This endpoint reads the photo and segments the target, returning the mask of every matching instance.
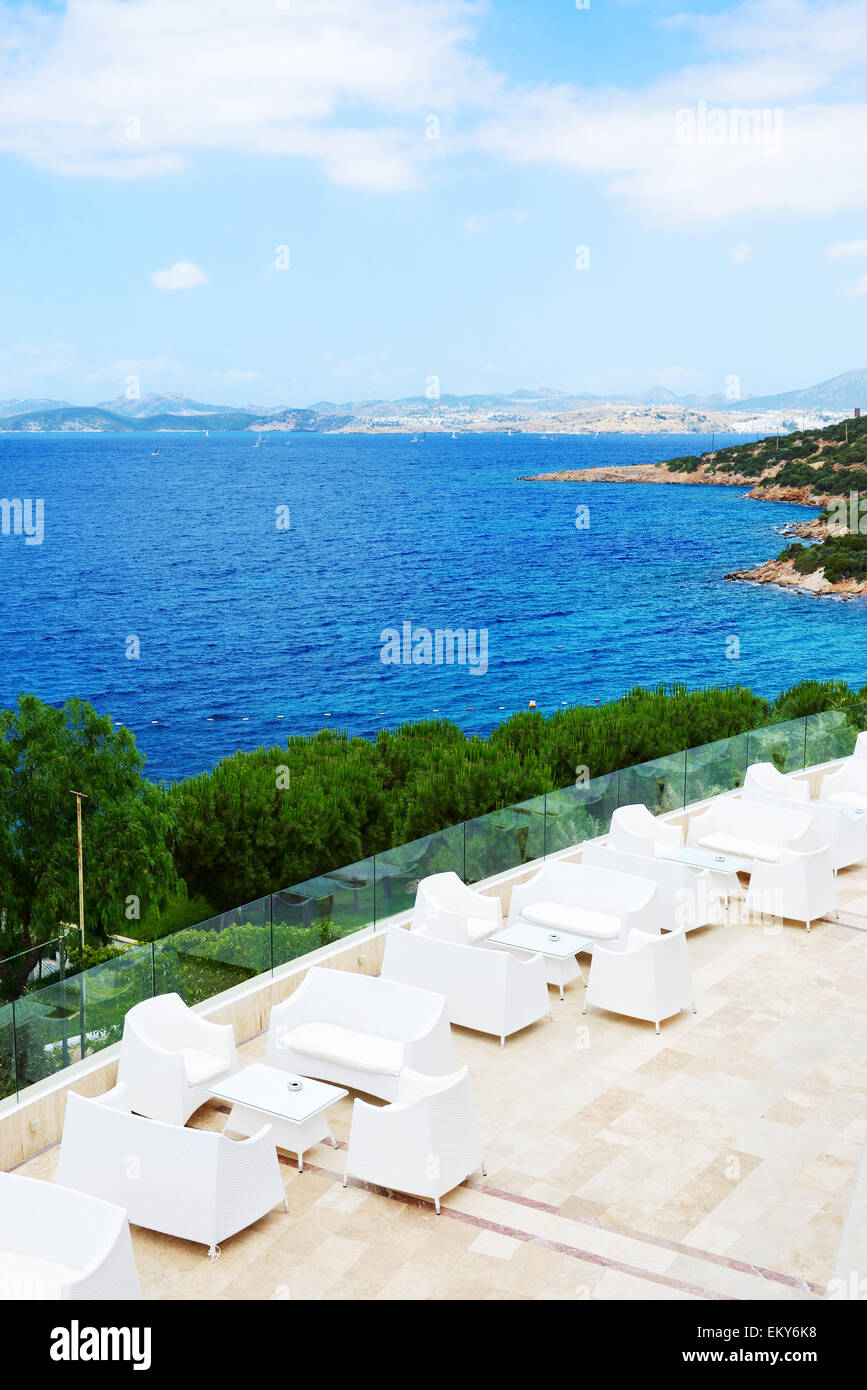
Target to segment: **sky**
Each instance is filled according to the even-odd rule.
[[[73,0],[69,4],[0,2],[0,399],[52,398],[92,404],[128,393],[178,391],[208,403],[264,406],[420,396],[433,377],[444,394],[542,388],[607,394],[662,384],[679,393],[765,394],[807,385],[867,364],[867,0],[751,0],[739,5],[697,0],[523,0]]]

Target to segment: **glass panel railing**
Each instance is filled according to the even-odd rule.
[[[66,973],[65,958],[65,938],[58,937],[0,959],[0,982],[7,997],[16,997],[30,990],[57,981]]]
[[[154,942],[153,972],[155,993],[177,992],[190,1007],[271,969],[271,900],[269,896]]]
[[[542,795],[465,822],[465,878],[467,883],[474,883],[505,872],[530,861],[543,858],[545,854],[545,796]]]
[[[867,728],[867,705],[859,704],[840,710],[830,710],[806,716],[806,765],[813,766],[852,755],[858,733]]]
[[[12,1003],[1,1003],[0,1008],[0,1101],[17,1095],[14,1032],[14,1009]]]
[[[805,762],[806,717],[759,729],[747,731],[747,752],[748,766],[760,762],[769,762],[781,773],[803,770]]]
[[[337,869],[272,894],[273,946],[275,967],[330,944],[373,923],[375,907],[375,862],[372,856],[365,860]]]
[[[743,785],[747,764],[747,733],[741,733],[728,738],[687,750],[686,757],[686,781],[685,804],[690,805],[736,789]]]
[[[686,761],[686,752],[680,752],[621,770],[619,774],[618,797],[619,805],[642,804],[655,815],[681,809],[684,804]]]
[[[595,838],[607,833],[613,813],[618,805],[618,779],[621,774],[615,772],[589,780],[584,784],[568,787],[546,795],[546,856],[580,845],[583,840]]]
[[[120,1041],[122,1037],[124,1018],[128,1010],[154,994],[154,958],[152,945],[148,944],[128,950],[121,955],[89,969],[78,977],[83,988],[87,1054],[93,1053]]]
[[[17,1085],[19,1091],[82,1059],[81,1037],[86,1031],[82,1005],[81,975],[73,975],[57,983],[26,994],[16,1001],[14,1008],[15,1062]]]
[[[413,907],[418,883],[421,879],[436,873],[452,871],[463,879],[465,875],[465,826],[461,823],[375,855],[375,922],[409,910]]]

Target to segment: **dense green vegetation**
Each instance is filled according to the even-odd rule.
[[[815,545],[810,546],[794,543],[785,548],[779,555],[779,559],[792,559],[797,573],[810,574],[822,567],[826,579],[832,583],[847,579],[867,580],[867,535],[850,533],[837,537],[830,537]]]
[[[820,429],[801,431],[784,436],[770,436],[761,441],[728,446],[700,456],[682,456],[669,461],[666,466],[674,472],[694,472],[703,464],[711,473],[736,474],[753,483],[765,481],[764,475],[781,465],[773,480],[780,485],[799,487],[809,486],[818,492],[840,494],[867,487],[867,417],[859,417]]]
[[[78,920],[76,801],[71,789],[85,793],[86,857],[84,909],[89,941],[103,944],[110,933],[121,931],[128,913],[156,909],[184,892],[170,849],[172,805],[164,791],[142,777],[143,759],[129,730],[117,729],[84,701],[70,700],[62,710],[50,706],[31,695],[21,695],[17,709],[0,713],[0,959],[20,952],[14,965],[3,971],[3,994],[14,998],[40,958],[30,951]]]

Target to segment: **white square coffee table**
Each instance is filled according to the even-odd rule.
[[[541,953],[545,961],[547,982],[559,986],[561,1002],[564,998],[564,985],[579,977],[586,984],[582,970],[576,958],[577,952],[592,952],[596,940],[563,932],[551,932],[547,928],[522,922],[486,938],[485,944],[531,954]]]
[[[208,1093],[216,1098],[230,1102],[233,1106],[223,1129],[247,1136],[257,1132],[265,1122],[271,1122],[274,1145],[297,1155],[299,1172],[303,1172],[303,1152],[327,1138],[337,1147],[325,1113],[330,1106],[348,1094],[347,1090],[260,1063],[256,1063],[211,1086]],[[301,1083],[298,1090],[289,1089],[289,1082]]]
[[[716,852],[699,846],[686,846],[668,851],[658,857],[707,870],[717,879],[718,888],[724,896],[727,906],[733,891],[740,888],[738,874],[751,872],[753,861],[743,857]]]

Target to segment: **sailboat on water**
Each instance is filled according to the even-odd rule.
[[[262,443],[262,436],[258,436],[254,445],[254,448],[259,448]]]
[[[151,457],[158,457],[160,453],[160,446],[159,441],[151,452]]]

